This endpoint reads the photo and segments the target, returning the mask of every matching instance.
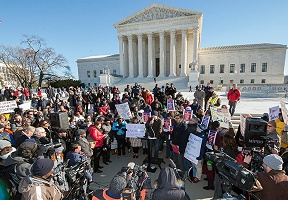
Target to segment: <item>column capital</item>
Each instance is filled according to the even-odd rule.
[[[161,31],[157,33],[159,33],[159,36],[164,36],[165,35],[165,31]]]
[[[132,39],[134,37],[132,36],[134,35],[131,34],[127,35],[128,40],[129,39]]]
[[[148,37],[152,37],[153,36],[153,32],[148,32],[147,35]]]
[[[139,33],[138,35],[137,33],[137,38],[139,38],[143,37],[143,33]]]
[[[123,40],[124,35],[123,37],[123,35],[119,35],[117,36],[119,40]]]
[[[187,34],[188,29],[187,31],[187,29],[182,29],[181,32],[183,34]]]
[[[198,32],[199,31],[199,27],[197,26],[198,27],[193,27],[193,32]]]
[[[176,33],[176,29],[173,29],[169,31],[171,34],[175,34]]]

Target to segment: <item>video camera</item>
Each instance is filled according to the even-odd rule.
[[[51,142],[47,144],[38,144],[39,152],[38,150],[39,154],[40,154],[46,157],[50,157],[54,152],[55,148],[61,147],[62,143],[59,141],[57,142]]]
[[[122,194],[123,195],[123,199],[128,200],[136,200],[141,199],[141,191],[144,189],[152,188],[151,185],[151,180],[146,171],[145,172],[146,167],[145,165],[141,166],[135,165],[135,163],[131,162],[126,166],[128,167],[122,167],[122,168],[118,174],[125,177],[127,181],[127,185]]]
[[[231,192],[228,190],[231,190],[231,186],[233,185],[239,188],[248,192],[250,192],[252,189],[256,181],[256,179],[252,171],[250,171],[241,165],[237,163],[237,161],[226,154],[222,152],[217,153],[211,152],[207,152],[205,155],[207,160],[210,160],[215,163],[215,165],[220,175],[223,178],[224,182],[224,186],[228,187],[226,188],[222,188],[227,192]]]

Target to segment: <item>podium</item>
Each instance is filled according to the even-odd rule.
[[[156,158],[151,156],[150,153],[151,146],[150,145],[150,140],[156,140],[157,138],[144,137],[140,139],[142,139],[147,140],[148,146],[148,156],[144,159],[142,164],[148,163],[147,164],[147,171],[150,172],[155,173],[157,169],[158,168],[150,165],[152,164],[156,164],[161,170],[161,163],[162,163],[166,164],[165,163],[163,159],[164,158],[158,158],[160,157]]]

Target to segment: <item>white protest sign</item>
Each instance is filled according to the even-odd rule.
[[[189,142],[187,144],[184,155],[185,158],[197,165],[198,161],[196,158],[199,157],[201,148],[202,140],[203,139],[199,137],[191,133],[190,132],[189,138]]]
[[[120,104],[116,104],[115,106],[119,115],[123,118],[126,119],[130,119],[132,117],[131,112],[127,101],[126,103]]]
[[[246,118],[243,116],[246,114],[240,114],[240,127],[241,135],[244,137],[246,126]]]
[[[275,120],[279,118],[279,106],[280,105],[269,108],[269,121]]]
[[[145,124],[126,124],[126,129],[127,129],[126,133],[126,137],[129,138],[141,138],[145,136]]]
[[[14,112],[14,109],[17,108],[17,104],[16,101],[3,101],[1,102],[0,103],[0,113],[10,113]]]
[[[213,107],[209,109],[211,109],[212,121],[217,121],[219,122],[221,127],[226,128],[228,129],[229,127],[229,121],[231,121],[231,116],[228,110],[229,109],[213,108]]]
[[[24,103],[19,105],[19,109],[20,108],[24,111],[29,110],[31,107],[31,101],[25,101]]]
[[[286,106],[284,101],[281,101],[280,103],[281,107],[281,111],[282,113],[283,119],[286,125],[287,125],[288,119],[287,113],[288,114]]]

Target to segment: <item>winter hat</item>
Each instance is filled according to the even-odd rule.
[[[60,147],[54,149],[55,153],[59,153],[63,151],[64,149],[65,148],[61,145]]]
[[[46,158],[44,158],[37,160],[32,166],[31,171],[34,176],[41,177],[47,174],[52,170],[54,166],[54,162],[50,159]]]
[[[154,116],[152,115],[157,116],[159,115],[157,111],[156,112],[155,110],[151,112],[151,116]]]
[[[8,140],[7,140],[0,140],[0,151],[4,148],[12,145],[11,144]]]
[[[271,169],[278,170],[282,170],[283,161],[281,157],[275,154],[271,154],[266,156],[265,156],[263,160],[263,163],[270,167]]]
[[[111,193],[114,197],[114,195],[116,196],[120,196],[125,188],[127,184],[125,178],[121,176],[117,175],[118,176],[114,176],[110,183],[109,190],[108,188],[109,193]]]

